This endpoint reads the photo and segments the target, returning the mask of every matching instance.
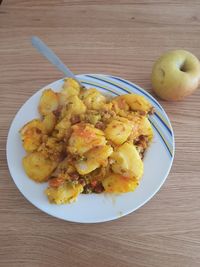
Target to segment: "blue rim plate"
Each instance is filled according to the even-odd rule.
[[[12,177],[16,185],[25,198],[29,200],[32,204],[41,210],[52,216],[69,221],[84,223],[93,223],[109,221],[119,218],[132,212],[139,208],[152,198],[162,185],[166,179],[171,168],[174,156],[175,147],[173,130],[168,117],[161,105],[148,93],[138,86],[128,81],[121,78],[109,75],[95,74],[85,74],[77,76],[84,85],[89,88],[91,87],[96,88],[100,91],[109,96],[115,96],[130,93],[134,93],[145,96],[148,100],[155,108],[155,114],[149,118],[153,127],[154,133],[154,138],[152,143],[145,154],[144,163],[144,174],[139,186],[134,192],[116,195],[108,194],[101,194],[79,195],[77,202],[67,205],[59,205],[50,204],[44,194],[44,190],[48,184],[38,184],[28,178],[24,172],[21,162],[25,154],[18,133],[19,129],[28,121],[39,116],[37,109],[38,104],[42,91],[47,88],[51,88],[56,91],[59,91],[63,83],[63,79],[54,82],[46,86],[37,92],[25,102],[16,115],[12,123],[8,134],[7,145],[7,156],[8,166]]]

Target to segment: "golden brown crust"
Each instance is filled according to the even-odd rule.
[[[118,193],[134,191],[143,173],[143,164],[142,160],[144,153],[152,138],[153,134],[152,128],[148,120],[148,114],[152,112],[152,107],[148,101],[143,97],[132,94],[117,97],[111,100],[107,100],[102,94],[95,89],[83,89],[72,79],[65,80],[63,88],[60,93],[55,93],[50,89],[43,91],[39,105],[39,110],[43,117],[42,120],[37,119],[30,122],[23,127],[20,132],[23,143],[26,150],[31,153],[24,157],[23,164],[26,174],[32,179],[38,182],[44,182],[49,180],[49,186],[46,192],[50,202],[60,204],[74,201],[80,193],[100,193],[104,191]]]

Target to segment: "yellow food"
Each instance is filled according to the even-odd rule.
[[[149,141],[151,141],[153,137],[153,130],[151,124],[148,119],[147,117],[142,117],[140,121],[139,127],[138,129],[139,135],[144,135],[148,137]]]
[[[47,89],[43,91],[39,104],[38,108],[41,115],[46,115],[51,112],[56,110],[58,108],[59,102],[58,94],[51,90],[51,89]]]
[[[69,83],[67,79],[64,83],[63,88],[58,96],[59,98],[59,104],[61,105],[65,105],[69,97],[73,96],[77,96],[79,94],[80,90],[80,89],[79,85],[76,86],[75,84],[71,84],[71,82]]]
[[[34,152],[30,154],[29,154],[23,158],[23,166],[26,173],[29,177],[37,182],[42,182],[47,181],[51,174],[54,170],[56,168],[57,164],[56,162],[47,158],[40,152]]]
[[[83,88],[74,80],[70,78],[65,80],[60,92],[56,93],[50,89],[43,91],[38,108],[42,119],[35,119],[29,122],[20,130],[20,134],[24,149],[26,150],[27,154],[22,161],[25,172],[29,177],[37,182],[44,182],[48,181],[50,186],[44,191],[51,203],[59,204],[70,203],[76,200],[80,193],[100,193],[104,192],[113,193],[122,193],[134,191],[143,174],[143,160],[144,153],[153,137],[153,130],[148,117],[152,110],[151,104],[143,97],[135,94],[123,95],[112,99],[108,99],[94,88],[88,89]]]
[[[75,154],[82,155],[88,151],[96,146],[101,146],[106,144],[106,140],[103,131],[100,130],[96,128],[92,125],[88,123],[80,123],[71,127],[73,131],[69,140],[68,150],[71,154]]]
[[[77,90],[77,96],[80,92],[80,86],[78,82],[72,78],[68,78],[64,80],[63,89],[66,89],[67,92],[70,88],[73,88]]]
[[[147,112],[147,113],[151,111],[152,106],[151,105],[143,96],[135,94],[126,94],[128,95],[123,95],[116,98],[116,101],[121,101],[119,102],[123,103],[122,100],[124,100],[124,101],[132,111],[142,111]],[[126,104],[125,107],[127,108]]]
[[[67,103],[67,109],[71,114],[76,115],[84,113],[86,111],[86,107],[82,100],[77,96],[72,96],[68,98]]]
[[[71,130],[71,123],[70,121],[71,115],[66,115],[65,117],[61,119],[61,121],[57,124],[56,125],[53,131],[52,135],[59,140],[66,139],[70,136]]]
[[[69,117],[70,116],[82,114],[84,114],[86,110],[86,107],[82,100],[76,95],[73,95],[69,97],[65,100],[65,105],[63,105],[61,113],[61,118],[63,118],[67,116]]]
[[[38,149],[39,153],[40,151],[45,157],[50,159],[56,162],[59,162],[62,157],[63,151],[64,153],[65,147],[64,142],[63,142],[59,140],[54,137],[47,137],[46,139],[41,145]]]
[[[86,153],[85,154],[85,159],[80,160],[75,163],[75,166],[79,174],[84,175],[89,173],[101,166],[103,166],[107,165],[108,162],[107,161],[108,157],[112,154],[113,150],[111,146],[107,145],[103,146],[96,147],[90,150]]]
[[[43,123],[45,129],[48,134],[52,134],[51,133],[53,130],[56,124],[57,120],[55,115],[52,112],[48,113],[48,114],[44,116]]]
[[[106,102],[106,98],[100,92],[95,89],[90,89],[86,90],[80,94],[82,95],[80,96],[84,103],[87,107],[89,109],[97,109],[97,110],[101,108]]]
[[[143,163],[138,152],[136,148],[133,144],[128,143],[124,143],[124,144],[118,147],[111,156],[112,161],[113,159],[113,165],[112,163],[111,167],[114,173],[117,173],[127,177],[133,177],[137,179],[141,178],[143,174]]]
[[[77,198],[77,197],[83,190],[83,188],[81,184],[74,185],[71,183],[65,183],[65,184],[60,186],[57,188],[52,187],[48,187],[45,192],[48,197],[50,202],[58,204],[70,203],[74,202]]]
[[[76,81],[71,78],[67,78],[69,79],[65,79],[64,83],[63,88],[61,91],[62,96],[66,99],[71,96],[75,95],[79,95],[80,91],[80,86]]]
[[[42,142],[42,134],[43,136],[46,132],[46,129],[43,123],[38,119],[34,119],[23,126],[20,131],[21,139],[23,143],[23,146],[26,152],[32,152],[36,150],[40,145]]]
[[[117,117],[117,118],[112,120],[107,126],[105,130],[105,135],[107,139],[112,141],[115,144],[119,145],[123,143],[127,140],[130,135],[132,131],[132,127],[131,123],[128,119],[124,118]]]
[[[135,179],[129,179],[128,177],[120,175],[120,174],[111,173],[102,181],[104,182],[102,182],[105,189],[105,192],[112,193],[123,193],[127,192],[134,191],[138,185],[138,181]]]

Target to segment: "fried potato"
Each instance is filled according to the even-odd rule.
[[[151,141],[153,137],[153,130],[150,122],[147,117],[143,117],[140,122],[139,127],[139,135],[143,135],[148,137],[149,141]]]
[[[143,135],[148,137],[148,141],[151,141],[153,137],[153,129],[151,125],[150,121],[149,121],[147,116],[141,116],[137,114],[133,115],[132,114],[132,118],[130,118],[131,124],[132,122],[133,129],[129,138],[129,140],[131,140],[133,142],[137,140],[139,136]]]
[[[42,122],[38,119],[34,119],[26,124],[21,128],[19,132],[21,137],[22,143],[23,141],[23,146],[26,152],[32,152],[36,150],[40,145],[42,142],[42,135],[46,133],[46,130]]]
[[[51,112],[46,115],[44,117],[43,121],[42,121],[46,131],[46,133],[51,134],[51,133],[53,130],[56,124],[57,120],[56,116]]]
[[[65,146],[64,142],[61,141],[54,137],[48,137],[45,142],[44,141],[38,149],[39,152],[45,157],[57,162],[59,162],[62,158],[65,150]]]
[[[78,93],[76,94],[79,94],[80,90],[80,85],[77,81],[72,78],[68,78],[64,80],[64,83],[63,88],[72,88],[76,89]]]
[[[105,190],[105,192],[112,193],[124,193],[132,191],[134,191],[138,185],[138,181],[135,179],[131,179],[127,177],[120,175],[121,174],[110,173],[103,181],[102,183]]]
[[[85,105],[86,105],[88,109],[93,109],[97,110],[101,108],[106,102],[106,98],[97,90],[93,88],[91,89],[87,89],[81,92],[80,97],[83,101]]]
[[[30,154],[29,154],[24,157],[22,162],[23,164],[24,169],[27,175],[32,179],[37,182],[43,182],[47,181],[47,180],[56,167],[57,167],[58,163],[47,158],[40,152],[34,152]]]
[[[125,94],[127,95],[122,95],[114,99],[116,101],[123,103],[123,99],[128,104],[129,108],[133,111],[140,111],[148,113],[149,112],[152,110],[152,106],[143,96],[135,94]]]
[[[58,109],[59,101],[58,94],[51,90],[51,89],[48,89],[44,90],[40,99],[39,105],[38,108],[40,114],[43,115],[47,115],[49,113]]]
[[[82,100],[77,96],[75,95],[73,96],[71,96],[66,100],[65,105],[62,109],[61,112],[60,118],[63,118],[67,116],[81,115],[85,113],[86,111],[86,107]]]
[[[70,96],[67,101],[67,111],[71,113],[69,114],[76,115],[80,114],[85,113],[86,109],[86,107],[82,100],[77,96]]]
[[[71,123],[70,121],[71,115],[66,115],[55,127],[52,134],[53,136],[54,137],[55,137],[60,140],[66,138],[64,139],[68,139],[71,133]]]
[[[82,155],[91,149],[97,146],[101,146],[106,144],[104,133],[100,130],[96,128],[91,124],[87,123],[80,123],[71,127],[73,131],[69,139],[67,150],[72,154],[77,154]]]
[[[57,187],[49,187],[45,190],[45,194],[47,195],[50,202],[53,203],[59,204],[70,203],[75,202],[79,194],[83,191],[83,186],[79,184],[74,184],[66,182],[64,184],[56,188]]]
[[[133,127],[132,126],[129,120],[125,118],[117,117],[117,118],[112,120],[107,126],[105,130],[105,135],[107,139],[112,141],[114,144],[119,145],[125,142],[128,138],[131,133]]]
[[[136,148],[133,144],[127,142],[122,145],[116,149],[110,157],[113,161],[113,163],[111,167],[114,173],[120,174],[124,176],[129,177],[135,178],[139,180],[143,174],[143,163],[138,152]]]
[[[101,120],[101,116],[97,110],[88,110],[85,115],[85,118],[87,122],[94,125],[99,121]]]
[[[75,166],[79,174],[83,175],[87,174],[100,167],[101,166],[105,166],[107,162],[108,157],[112,154],[113,150],[111,146],[107,145],[103,146],[96,147],[90,150],[86,153],[84,155],[85,159],[77,161],[75,164]]]
[[[80,92],[80,84],[79,86],[78,82],[71,78],[67,78],[69,79],[65,79],[64,82],[63,87],[60,93],[59,94],[59,101],[60,105],[62,105],[66,104],[67,99],[71,96],[78,96]]]
[[[49,180],[49,186],[45,192],[50,202],[57,204],[70,203],[76,200],[79,193],[100,193],[104,191],[111,193],[122,193],[134,191],[138,184],[143,174],[143,160],[144,154],[149,144],[153,137],[153,130],[150,122],[148,116],[153,113],[153,109],[150,103],[142,96],[134,94],[123,95],[113,98],[107,98],[95,88],[85,89],[78,82],[71,78],[64,80],[63,86],[58,94],[50,89],[43,90],[40,100],[38,108],[40,114],[43,118],[33,120],[26,124],[20,131],[20,133],[24,148],[28,154],[24,157],[22,162],[26,174],[33,180],[37,182],[44,182]]]
[[[113,106],[112,107],[112,108],[116,113],[117,114],[120,116],[122,116],[126,115],[129,110],[130,110],[130,108],[128,104],[125,99],[120,96],[119,97],[115,97],[111,102]]]

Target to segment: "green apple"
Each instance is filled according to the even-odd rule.
[[[151,77],[153,90],[161,99],[168,100],[180,100],[194,92],[197,88],[199,84],[200,78],[200,63],[198,59],[191,53],[187,51],[183,50],[175,50],[167,52],[160,57],[154,64]]]

